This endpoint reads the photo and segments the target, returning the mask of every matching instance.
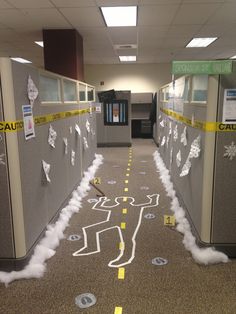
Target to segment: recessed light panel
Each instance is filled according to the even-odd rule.
[[[231,57],[229,58],[231,59],[236,59],[236,55],[235,55]]]
[[[136,60],[136,56],[119,56],[120,61],[123,62],[135,62]]]
[[[18,62],[23,63],[33,63],[31,61],[18,57],[14,58],[12,57],[11,59]]]
[[[109,27],[130,26],[136,26],[137,24],[137,6],[120,6],[116,7],[101,7],[101,10],[105,21],[107,26]]]
[[[202,47],[206,47],[216,40],[217,38],[218,37],[214,37],[210,38],[194,38],[190,41],[186,47],[188,48],[199,47],[199,48]]]

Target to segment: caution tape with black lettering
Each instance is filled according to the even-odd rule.
[[[87,113],[91,113],[91,110],[95,112],[95,107],[91,108],[93,109],[87,108],[88,109],[73,110],[64,112],[60,112],[52,114],[45,115],[39,116],[34,117],[34,120],[35,126],[43,125],[44,124],[63,119]],[[24,124],[23,120],[20,120],[16,121],[0,121],[0,132],[15,132],[23,130],[24,126]]]
[[[173,111],[161,108],[160,110],[167,115],[173,117],[174,119],[183,123],[194,128],[196,128],[206,132],[235,132],[236,130],[236,124],[227,124],[220,122],[207,122],[199,121],[195,120],[193,121],[188,118],[181,115]]]

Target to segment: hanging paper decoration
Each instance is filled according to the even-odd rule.
[[[168,148],[169,140],[169,136],[167,136],[166,141],[167,146]]]
[[[75,124],[75,129],[78,135],[81,136],[81,131],[79,126],[77,125],[79,124]]]
[[[187,127],[185,126],[182,134],[181,135],[181,144],[182,142],[185,147],[187,144]]]
[[[55,148],[55,142],[57,135],[56,131],[55,131],[51,125],[50,124],[49,131],[48,142],[50,146],[53,146],[51,147]]]
[[[71,150],[71,165],[74,166],[75,164],[75,151]]]
[[[161,146],[164,146],[166,141],[166,138],[167,137],[163,136],[161,144]]]
[[[68,154],[68,139],[64,137],[63,139],[64,145],[64,153],[67,154]]]
[[[170,151],[170,166],[172,164],[173,160],[173,146]]]
[[[88,149],[89,148],[88,143],[86,137],[83,137],[84,147],[84,149]]]
[[[200,154],[201,149],[200,148],[200,142],[201,138],[200,135],[192,142],[189,154],[185,163],[180,174],[181,177],[188,175],[189,172],[191,167],[191,159],[194,158],[198,158]]]
[[[163,119],[160,123],[160,126],[164,128],[165,126],[164,120]]]
[[[181,151],[179,150],[176,156],[176,162],[178,169],[180,167],[181,163]]]
[[[94,128],[91,128],[91,132],[92,136],[95,136],[96,134],[94,130],[92,129]]]
[[[5,154],[0,154],[0,165],[5,165],[5,161],[4,160]]]
[[[178,138],[178,125],[176,125],[174,129],[174,136],[173,137],[175,142]]]
[[[234,160],[233,159],[236,155],[236,146],[234,142],[232,141],[231,145],[228,145],[224,146],[225,150],[225,152],[223,156],[229,158],[230,160]]]
[[[33,106],[34,102],[38,95],[38,90],[33,81],[30,75],[29,74],[28,81],[27,89],[28,93],[28,97],[30,101],[30,105]]]
[[[49,179],[49,175],[50,167],[51,167],[50,164],[46,163],[43,159],[42,162],[44,172],[47,182],[51,182],[50,177]]]
[[[172,122],[170,120],[169,125],[169,135],[173,134],[172,133]]]
[[[195,123],[195,119],[194,114],[192,114],[191,123],[191,124],[193,127]]]
[[[70,135],[71,134],[73,133],[73,129],[71,125],[69,128]]]
[[[161,115],[159,115],[159,121],[161,119]]]
[[[86,128],[88,133],[90,133],[90,124],[88,120],[86,120]]]

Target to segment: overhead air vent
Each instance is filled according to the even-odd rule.
[[[121,44],[119,45],[114,45],[114,49],[118,50],[121,49],[136,49],[137,47],[137,45],[135,44]]]

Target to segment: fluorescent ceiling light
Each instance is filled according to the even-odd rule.
[[[235,55],[231,57],[229,58],[231,59],[236,59],[236,55]]]
[[[31,61],[18,57],[14,58],[10,58],[13,60],[21,63],[33,63]]]
[[[101,10],[107,26],[109,27],[126,26],[136,26],[137,24],[137,6],[118,6],[116,7],[101,7]]]
[[[119,56],[120,61],[123,62],[132,62],[136,61],[136,56]]]
[[[43,41],[35,41],[36,44],[42,47],[44,47],[44,45]]]
[[[209,38],[194,38],[190,41],[186,47],[188,48],[191,47],[191,48],[194,47],[206,47],[216,40],[218,38],[216,37],[213,37]]]

